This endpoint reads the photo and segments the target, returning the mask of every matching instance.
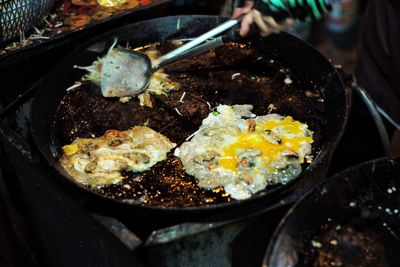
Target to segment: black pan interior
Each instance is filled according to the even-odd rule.
[[[199,128],[202,120],[219,104],[253,104],[255,114],[264,115],[271,111],[303,119],[314,132],[314,156],[321,148],[321,144],[325,134],[326,122],[323,99],[319,91],[283,65],[247,45],[230,44],[203,55],[182,61],[166,69],[172,81],[178,82],[181,86],[180,90],[172,92],[167,96],[152,96],[153,108],[141,107],[137,99],[132,99],[127,103],[121,103],[116,99],[106,99],[102,97],[97,86],[90,82],[67,94],[63,99],[55,115],[54,136],[59,153],[62,145],[69,144],[76,138],[88,138],[101,135],[109,129],[125,130],[135,125],[146,125],[161,133],[179,145]],[[165,206],[194,206],[233,201],[221,188],[206,190],[197,186],[194,178],[186,174],[179,160],[170,154],[167,160],[158,164],[151,171],[136,174],[126,173],[126,178],[123,183],[104,187],[95,190],[100,193],[116,199],[136,201],[146,195],[145,204]],[[154,45],[163,54],[172,48],[170,43]],[[284,81],[288,76],[294,82],[286,85]],[[178,101],[185,91],[184,104]],[[313,115],[305,117],[301,115],[310,111]],[[177,114],[176,107],[182,115]]]
[[[315,151],[316,157],[313,163],[296,181],[313,174],[327,162],[344,128],[348,110],[348,98],[338,74],[325,59],[305,43],[287,34],[280,34],[264,39],[258,37],[250,39],[247,48],[239,48],[241,56],[233,56],[230,46],[216,51],[212,61],[198,59],[199,62],[191,60],[172,66],[168,71],[172,79],[177,80],[192,93],[193,102],[204,108],[206,100],[212,105],[219,103],[229,104],[254,103],[256,114],[266,114],[270,103],[277,107],[275,111],[307,123],[316,135]],[[114,37],[118,37],[120,45],[128,43],[132,47],[145,45],[156,42],[193,37],[222,22],[225,18],[201,16],[183,16],[158,19],[129,25],[91,41],[70,55],[39,84],[32,111],[32,132],[39,149],[53,167],[64,176],[68,177],[58,163],[60,145],[71,142],[77,135],[70,130],[78,125],[77,133],[85,135],[89,134],[102,135],[109,128],[124,130],[134,121],[143,123],[147,116],[156,110],[137,110],[137,104],[125,105],[113,99],[103,99],[98,96],[98,89],[89,84],[84,84],[80,90],[72,91],[69,100],[65,96],[65,89],[81,78],[84,72],[71,70],[73,65],[85,66],[90,64],[100,55],[104,55],[112,43]],[[204,112],[187,111],[188,116],[180,119],[165,99],[155,99],[156,106],[165,116],[161,119],[152,121],[152,126],[178,143],[190,132],[197,128]],[[211,203],[218,203],[230,201],[221,191],[219,195],[205,191],[202,198],[197,201],[167,204],[157,197],[150,205],[179,206],[209,205],[203,200],[212,197]],[[84,112],[91,103],[93,112],[98,104],[104,108],[101,113],[85,112],[85,119],[89,124],[82,123],[82,112],[74,108],[72,113],[67,112],[69,107],[83,107]],[[242,80],[232,81],[231,75],[239,71],[246,74]],[[252,199],[261,198],[282,188],[278,187],[260,194]],[[153,173],[149,171],[149,178],[160,172],[164,166],[156,166]],[[290,85],[284,85],[283,80],[288,74],[294,82]],[[181,92],[170,95],[170,99],[179,99]],[[250,86],[258,81],[265,87]],[[199,193],[198,188],[192,187],[193,192]],[[112,197],[118,197],[117,189]],[[59,105],[64,97],[65,103]],[[60,115],[56,120],[55,113]],[[172,192],[169,187],[166,193]]]
[[[317,267],[332,266],[398,266],[400,259],[398,252],[400,248],[400,219],[400,161],[383,159],[370,162],[352,168],[331,178],[325,183],[314,190],[298,203],[286,216],[271,241],[265,260],[266,266],[313,266]]]

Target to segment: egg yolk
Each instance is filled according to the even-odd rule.
[[[266,165],[280,157],[281,152],[289,149],[295,152],[298,152],[302,143],[305,142],[312,143],[313,141],[312,137],[304,136],[298,136],[306,131],[303,124],[298,121],[294,121],[289,115],[282,120],[270,120],[266,121],[261,124],[257,124],[254,132],[246,133],[241,133],[235,136],[236,137],[236,141],[230,145],[224,148],[224,156],[220,158],[219,165],[222,167],[229,170],[236,171],[239,162],[238,153],[241,150],[257,150],[261,152],[261,156],[260,157],[264,164]],[[280,140],[279,144],[275,144],[268,141],[262,134],[267,130],[271,130],[276,127],[281,127],[285,133],[279,136]],[[288,137],[288,135],[294,135],[294,137]]]
[[[66,145],[62,147],[63,152],[68,156],[70,156],[78,152],[79,150],[78,145],[74,144],[69,144],[71,145]]]

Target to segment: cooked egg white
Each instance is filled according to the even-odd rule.
[[[251,112],[252,105],[237,105],[233,106],[219,105],[216,112],[211,113],[203,122],[200,128],[189,142],[185,142],[175,150],[175,155],[181,159],[187,173],[196,177],[199,182],[199,186],[210,189],[222,186],[234,199],[243,199],[248,198],[253,194],[262,190],[268,185],[280,183],[284,184],[298,176],[301,172],[301,165],[304,161],[305,157],[311,154],[312,134],[307,125],[295,120],[290,116],[284,117],[277,114],[270,114],[263,116],[257,116]]]
[[[109,130],[102,136],[98,138],[79,138],[69,145],[65,145],[62,149],[64,153],[60,159],[60,163],[65,169],[77,182],[94,187],[98,187],[109,184],[114,184],[120,182],[123,178],[121,171],[142,172],[148,170],[159,161],[165,160],[169,151],[176,146],[164,136],[145,126],[137,126],[125,131]]]

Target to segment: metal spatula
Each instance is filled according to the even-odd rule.
[[[207,42],[205,41],[239,24],[241,18],[230,20],[172,51],[158,58],[158,65],[152,66],[151,62],[147,55],[127,49],[121,48],[111,49],[103,61],[100,85],[103,95],[113,97],[131,96],[139,94],[145,90],[149,82],[151,76],[157,69],[161,68],[185,58],[191,57],[203,53],[220,46],[227,42],[236,41],[241,38],[237,30],[232,30],[224,35]]]

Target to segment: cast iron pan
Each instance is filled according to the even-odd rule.
[[[400,259],[400,218],[400,159],[382,159],[368,162],[351,168],[342,172],[327,180],[300,200],[285,216],[270,242],[263,264],[270,267],[285,266],[357,266],[362,267],[371,266],[398,266]]]
[[[299,195],[326,174],[331,155],[344,129],[349,109],[349,97],[337,72],[326,59],[306,43],[288,34],[273,35],[265,39],[256,36],[245,42],[251,53],[243,52],[239,57],[228,48],[215,52],[214,59],[211,63],[206,60],[191,60],[172,66],[166,71],[193,95],[187,99],[192,99],[196,108],[188,109],[187,116],[179,117],[171,105],[171,99],[180,97],[182,92],[164,99],[155,99],[156,107],[163,111],[162,116],[153,115],[151,110],[121,104],[116,99],[103,99],[98,94],[98,89],[89,84],[82,87],[86,90],[73,91],[69,97],[65,98],[67,88],[80,78],[85,72],[72,69],[73,65],[88,66],[99,56],[104,55],[116,36],[121,44],[128,44],[133,47],[177,39],[193,38],[226,20],[225,18],[209,16],[178,16],[145,21],[126,26],[107,33],[89,41],[69,55],[42,80],[38,85],[31,113],[31,126],[34,139],[40,151],[54,170],[54,177],[60,177],[65,186],[71,184],[76,198],[96,209],[105,210],[107,206],[114,212],[128,214],[132,211],[143,216],[163,216],[168,219],[175,218],[179,221],[188,220],[201,220],[213,215],[213,219],[226,218],[223,214],[228,211],[238,211],[239,215],[245,210],[260,209],[277,202],[286,195],[295,193]],[[122,201],[112,193],[113,189],[95,192],[72,181],[58,163],[61,146],[72,141],[76,137],[88,137],[79,135],[101,135],[108,129],[126,130],[137,123],[143,123],[150,116],[155,119],[150,126],[164,134],[179,145],[187,135],[197,129],[201,120],[207,113],[202,109],[208,100],[213,106],[219,103],[228,104],[253,104],[256,114],[267,114],[268,104],[273,103],[278,113],[292,116],[296,119],[307,123],[315,133],[314,160],[297,179],[287,185],[270,188],[245,201],[230,201],[225,197],[213,195],[213,204],[209,205],[204,202],[204,198],[197,201],[163,205],[159,200],[146,206],[133,202]],[[146,175],[155,178],[163,178],[163,166],[157,166]],[[239,71],[245,73],[245,79],[238,83],[232,84],[231,75]],[[266,81],[263,88],[259,86],[249,86],[254,74]],[[282,82],[288,74],[293,80],[292,85],[286,85]],[[165,188],[161,185],[161,189],[172,199],[170,188]],[[208,196],[206,192],[194,188],[191,193],[199,191],[201,197]],[[101,112],[97,112],[100,102]]]

